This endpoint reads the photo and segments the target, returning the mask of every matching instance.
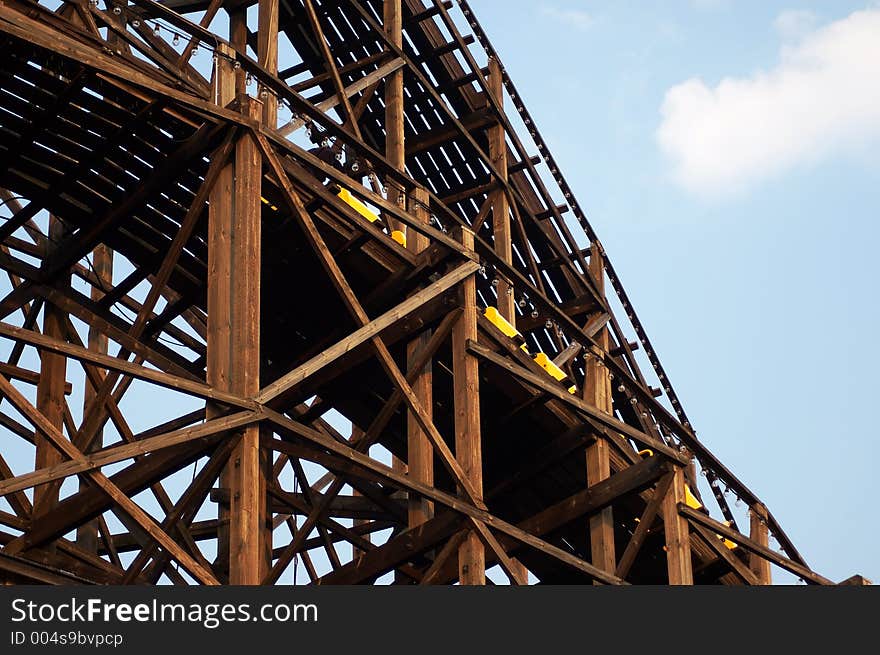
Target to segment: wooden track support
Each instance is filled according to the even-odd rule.
[[[759,503],[749,508],[750,526],[750,538],[761,546],[768,547],[769,543],[769,531],[767,523],[768,516],[766,507]],[[749,553],[749,567],[756,577],[759,584],[768,585],[772,583],[771,566],[770,561],[755,553]]]
[[[91,298],[97,302],[105,295],[99,286],[103,285],[109,289],[112,285],[113,253],[111,249],[102,243],[94,249],[92,263],[96,277],[99,282],[98,286],[92,287]],[[97,552],[98,521],[91,521],[78,528],[76,540],[78,546],[90,552]],[[89,326],[88,345],[89,349],[102,354],[108,354],[108,336],[93,326]],[[97,388],[86,380],[83,403],[83,413],[87,412],[97,393]],[[99,429],[91,447],[86,451],[100,449],[103,445],[103,429]],[[81,479],[79,485],[80,490],[86,489],[87,483]],[[100,373],[106,375],[106,371],[99,369]]]
[[[404,99],[404,70],[398,67],[385,78],[385,130],[386,134],[385,155],[389,163],[397,170],[403,172],[406,167]],[[383,25],[388,39],[399,49],[403,44],[403,23],[402,0],[383,0]],[[387,184],[391,201],[403,207],[402,198],[404,191],[395,184]],[[388,221],[390,230],[398,230],[408,237],[406,226],[395,219],[389,218]]]
[[[693,577],[688,522],[679,512],[678,507],[685,502],[685,477],[684,468],[680,466],[675,466],[670,487],[665,496],[662,506],[662,515],[664,523],[668,579],[669,585],[693,585]]]
[[[65,405],[64,389],[66,374],[66,357],[62,354],[43,351],[40,358],[40,376],[37,388],[36,406],[50,424],[61,432]],[[37,521],[57,505],[59,496],[58,485],[39,485],[34,489],[33,504],[33,518]],[[61,453],[44,435],[37,431],[34,438],[35,448],[35,470],[59,464],[62,460]],[[52,338],[63,338],[66,317],[63,311],[51,303],[47,303],[44,308],[43,333]],[[49,237],[47,246],[50,250],[64,238],[66,230],[62,221],[54,215],[49,216]]]
[[[260,389],[260,302],[261,202],[262,157],[252,134],[241,136],[235,147],[234,160],[221,171],[211,193],[208,233],[208,334],[207,345],[208,381],[213,387],[245,396],[254,396]],[[241,438],[221,476],[221,487],[229,490],[230,503],[227,510],[221,509],[221,521],[229,523],[219,533],[217,566],[223,575],[228,570],[229,584],[259,585],[269,569],[271,543],[266,514],[266,482],[269,462],[260,449],[260,425],[250,425],[241,429]],[[227,105],[234,92],[235,72],[225,59],[218,58],[215,73],[215,94],[218,104]],[[240,94],[237,98],[244,116],[259,120],[263,117],[262,102]],[[208,418],[216,416],[220,409],[208,406]]]
[[[410,478],[429,485],[434,485],[434,453],[430,442],[421,428],[415,415],[409,411],[407,422],[407,462]],[[429,418],[433,418],[433,379],[431,359],[430,358],[412,382],[412,389]],[[434,514],[433,504],[430,500],[412,495],[409,500],[408,523],[411,528],[432,518]],[[412,213],[427,224],[429,219],[427,208],[428,194],[424,189],[418,188],[413,191],[410,201]],[[413,366],[420,350],[427,346],[431,339],[431,332],[428,329],[407,344],[407,367]],[[428,246],[428,239],[414,230],[408,235],[407,248],[418,254]]]
[[[477,339],[476,281],[473,275],[460,284],[462,314],[453,328],[452,339],[454,388],[453,392],[454,404],[455,446],[456,458],[473,490],[482,498],[483,477],[482,472],[482,450],[480,426],[479,389],[479,375],[477,359],[467,351],[467,341]],[[458,548],[459,582],[464,585],[485,585],[485,548],[476,531],[471,530]],[[474,234],[467,228],[462,228],[461,243],[465,248],[472,249],[474,244]]]
[[[613,509],[608,507],[589,519],[590,548],[593,565],[609,572],[614,572],[617,566],[614,538],[614,528]],[[603,412],[613,416],[611,380],[608,369],[596,357],[586,357],[583,399]],[[610,463],[610,445],[605,438],[598,436],[596,440],[587,447],[586,454],[587,482],[590,487],[608,478],[611,474]],[[603,256],[594,243],[591,247],[589,271],[600,294],[604,292],[604,275]],[[600,347],[604,352],[608,352],[609,340],[608,329],[603,327],[595,337]]]

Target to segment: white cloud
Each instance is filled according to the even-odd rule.
[[[561,8],[548,5],[542,5],[540,9],[542,14],[563,23],[567,24],[580,31],[585,31],[591,28],[594,22],[594,18],[589,12],[579,9]]]
[[[656,134],[659,145],[672,161],[675,180],[693,193],[710,196],[737,192],[801,164],[810,163],[880,141],[880,21],[880,9],[867,9],[802,35],[796,43],[784,45],[776,68],[743,78],[725,78],[712,89],[696,77],[668,89],[661,110],[662,122]]]

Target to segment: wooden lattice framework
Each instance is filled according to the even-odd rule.
[[[831,582],[812,571],[762,502],[699,441],[612,266],[468,3],[432,0],[133,0],[120,2],[0,0],[0,264],[9,280],[0,302],[0,424],[0,578],[9,582],[76,583],[370,583],[392,572],[396,583],[483,584],[495,564],[512,583],[767,584],[771,563],[814,585]],[[726,500],[728,491],[746,504],[738,513]],[[182,397],[188,409],[167,418]]]

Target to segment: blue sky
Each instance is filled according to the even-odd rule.
[[[473,0],[472,5],[608,252],[701,439],[767,503],[813,568],[837,581],[857,572],[880,581],[876,552],[878,484],[874,472],[877,348],[872,337],[880,327],[875,288],[880,266],[874,253],[880,232],[876,220],[880,196],[880,100],[876,80],[880,7],[850,2],[728,2],[720,0],[665,2],[505,2]]]

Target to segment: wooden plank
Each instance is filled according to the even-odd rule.
[[[0,551],[0,570],[7,576],[0,576],[0,582],[35,584],[62,585],[85,585],[94,584],[93,581],[62,569],[55,569],[45,565],[22,558],[12,556]]]
[[[230,343],[232,322],[231,287],[231,242],[233,226],[233,201],[235,170],[234,161],[230,161],[221,169],[209,195],[209,210],[207,235],[208,255],[206,343],[206,382],[214,389],[229,389],[232,370]],[[225,43],[218,46],[219,56],[214,66],[212,81],[212,97],[217,106],[226,107],[234,101],[236,93],[236,74],[232,61],[235,52]],[[228,506],[220,506],[217,511],[220,522],[218,529],[216,569],[221,578],[228,580],[230,557],[230,511]],[[207,418],[217,417],[223,410],[210,402],[205,409]],[[225,465],[220,475],[220,487],[229,488],[229,467]]]
[[[504,548],[498,540],[490,531],[485,524],[471,517],[468,522],[474,527],[474,532],[485,547],[488,547],[495,557],[511,584],[517,586],[527,584],[527,573],[522,565],[517,561],[508,556]],[[467,543],[467,535],[465,540],[459,548],[459,552],[461,552],[461,548]],[[483,566],[485,567],[485,554],[484,556]]]

